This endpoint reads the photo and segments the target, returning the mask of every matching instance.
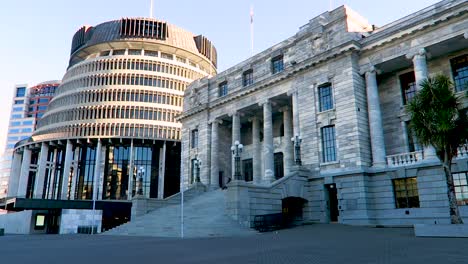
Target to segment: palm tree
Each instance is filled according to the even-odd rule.
[[[435,149],[437,155],[441,161],[446,178],[447,186],[447,192],[450,210],[450,218],[452,224],[462,224],[463,222],[460,216],[455,195],[455,191],[453,178],[451,170],[452,159],[457,155],[457,148],[468,140],[468,124],[466,111],[460,109],[461,105],[460,98],[456,96],[453,88],[453,84],[447,76],[443,75],[437,75],[434,77],[423,80],[420,85],[422,89],[412,99],[407,106],[407,110],[411,118],[410,124],[410,128],[421,144],[425,146],[432,145]],[[464,93],[463,97],[468,96]]]

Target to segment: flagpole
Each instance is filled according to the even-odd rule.
[[[251,42],[250,40],[251,56],[255,55],[254,54],[254,29],[253,18],[254,16],[253,5],[251,5],[250,10],[250,34]]]
[[[150,3],[150,18],[153,18],[153,0],[151,0]]]

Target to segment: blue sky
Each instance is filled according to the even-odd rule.
[[[0,83],[1,90],[0,103],[0,147],[3,152],[5,138],[11,106],[11,98],[15,84],[28,83],[33,85],[46,80],[61,79],[66,69],[72,37],[75,31],[83,25],[94,25],[110,20],[126,17],[149,17],[150,0],[77,0],[73,1],[59,0],[3,0],[0,6]],[[289,0],[285,1],[269,0],[174,0],[168,1],[154,0],[154,17],[164,20],[197,34],[206,35],[218,49],[218,69],[223,70],[249,57],[250,53],[250,43],[249,14],[250,6],[254,5],[254,26],[255,30],[254,53],[259,52],[295,34],[300,26],[304,25],[312,18],[330,9],[330,3],[334,8],[346,4],[367,19],[369,23],[381,26],[438,2],[434,0],[414,0],[410,1],[396,0],[390,1],[346,0]]]

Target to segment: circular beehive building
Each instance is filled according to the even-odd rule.
[[[210,41],[202,35],[197,35],[162,21],[146,18],[123,18],[93,26],[84,26],[77,31],[73,38],[68,69],[55,95],[32,137],[17,144],[14,156],[12,179],[14,185],[9,196],[43,199],[82,200],[94,199],[101,200],[127,200],[138,194],[147,198],[162,198],[178,192],[180,172],[180,150],[181,124],[174,119],[182,112],[184,90],[191,81],[216,73],[216,50]]]

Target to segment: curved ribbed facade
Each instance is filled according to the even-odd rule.
[[[162,198],[179,191],[181,124],[175,120],[182,111],[184,90],[191,81],[216,74],[216,50],[209,40],[162,21],[145,18],[124,18],[94,26],[84,26],[77,31],[73,38],[68,69],[60,85],[31,138],[19,142],[16,146],[15,157],[17,161],[13,166],[15,183],[9,196],[44,199],[80,200],[84,199],[127,200],[138,194],[148,198]]]

